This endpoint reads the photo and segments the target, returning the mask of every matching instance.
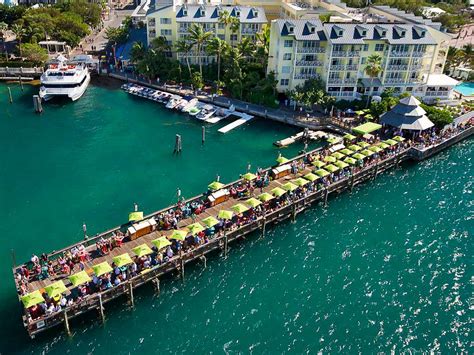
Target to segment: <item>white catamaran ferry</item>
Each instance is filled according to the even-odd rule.
[[[50,64],[47,70],[42,75],[40,79],[41,85],[39,95],[42,100],[46,101],[51,99],[56,96],[67,96],[73,101],[78,100],[84,93],[90,81],[90,74],[86,63],[82,63],[74,62],[68,63],[65,57],[61,56],[57,58],[55,63]]]

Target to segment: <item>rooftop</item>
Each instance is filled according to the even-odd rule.
[[[241,23],[267,23],[267,20],[264,9],[259,7],[218,5],[181,5],[176,7],[176,18],[177,22],[190,22],[197,23],[201,22],[206,23],[215,23],[219,21],[219,14],[223,11],[227,11],[233,17],[239,18]]]

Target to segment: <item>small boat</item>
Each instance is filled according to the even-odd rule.
[[[168,93],[164,92],[163,92],[161,96],[159,98],[159,102],[164,103],[166,102],[167,103],[169,99],[170,99],[172,95]]]
[[[189,110],[189,115],[194,116],[198,115],[201,111],[205,105],[205,104],[198,101],[196,105]]]
[[[182,97],[178,95],[173,95],[170,99],[166,105],[166,108],[172,109],[176,107],[182,100]]]
[[[194,98],[192,98],[182,109],[181,107],[181,112],[187,113],[194,107],[199,103],[198,99]]]
[[[214,106],[207,104],[205,105],[204,105],[200,113],[196,115],[196,118],[200,120],[206,120],[210,118],[216,111],[216,109]]]

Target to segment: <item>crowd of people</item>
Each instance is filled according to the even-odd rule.
[[[153,246],[151,254],[133,258],[131,263],[119,267],[111,263],[112,271],[99,276],[93,275],[92,280],[70,290],[67,294],[52,299],[44,295],[45,302],[27,309],[30,320],[57,312],[64,308],[78,303],[89,295],[104,291],[122,284],[145,270],[170,262],[177,262],[179,256],[224,235],[225,231],[229,232],[251,223],[270,212],[277,210],[343,179],[388,157],[396,155],[400,150],[408,148],[411,142],[406,140],[357,161],[357,164],[348,166],[326,176],[317,179],[265,202],[240,214],[234,213],[231,219],[218,219],[219,223],[195,234],[188,234],[183,241],[170,239],[171,245],[159,250]],[[40,257],[33,255],[30,262],[18,268],[16,275],[21,295],[34,291],[29,288],[29,282],[51,278],[64,279],[73,273],[85,270],[85,262],[100,256],[106,255],[115,248],[119,248],[128,241],[126,233],[116,230],[107,238],[103,237],[96,241],[96,249],[86,248],[81,244],[65,252],[53,261],[45,253]],[[210,191],[198,198],[190,201],[181,200],[171,208],[154,216],[158,230],[178,229],[180,221],[190,218],[195,221],[200,214],[211,207],[208,197],[214,191]],[[231,196],[236,199],[242,198],[257,197],[270,182],[271,170],[257,169],[256,179],[248,180],[242,179],[231,186],[226,186]],[[287,163],[294,175],[307,173],[314,169],[313,162],[317,160],[323,161],[334,152],[328,147],[321,150],[309,153],[298,159]],[[378,143],[379,139],[375,136],[366,142],[371,145]]]

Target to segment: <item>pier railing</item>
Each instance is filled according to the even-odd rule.
[[[229,242],[239,239],[245,235],[262,228],[263,233],[267,224],[283,221],[289,218],[295,219],[297,215],[315,202],[322,199],[326,205],[329,193],[339,193],[345,190],[350,189],[366,180],[375,179],[378,174],[395,166],[409,157],[410,148],[399,151],[398,153],[376,163],[365,167],[325,187],[321,187],[306,196],[293,201],[286,205],[268,212],[258,217],[254,221],[239,228],[225,231],[208,242],[193,249],[175,256],[167,262],[145,271],[122,284],[97,294],[87,296],[80,302],[66,308],[61,312],[32,321],[28,322],[25,314],[23,318],[25,326],[32,337],[42,331],[64,322],[68,330],[69,325],[68,319],[73,318],[90,310],[97,309],[104,319],[103,304],[123,295],[128,295],[129,301],[133,305],[133,289],[151,281],[159,286],[159,277],[174,270],[179,270],[184,278],[184,265],[204,257],[209,253],[223,248],[227,254],[227,246]],[[169,208],[150,214],[147,218],[170,208]],[[293,160],[302,158],[305,154],[291,159]],[[116,230],[116,228],[104,233]],[[69,250],[71,246],[63,250]]]

